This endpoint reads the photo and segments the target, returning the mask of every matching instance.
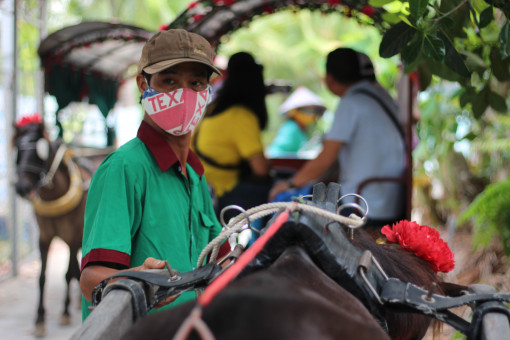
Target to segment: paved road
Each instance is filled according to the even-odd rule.
[[[32,340],[36,339],[33,334],[38,295],[38,278],[40,267],[40,262],[37,258],[21,265],[20,272],[18,276],[0,282],[0,340]],[[49,253],[46,280],[45,295],[46,317],[46,330],[47,334],[44,339],[53,340],[67,340],[81,326],[81,309],[79,309],[79,286],[77,281],[73,281],[71,287],[72,300],[71,313],[71,326],[59,326],[60,316],[62,311],[65,288],[65,273],[67,268],[69,252],[66,244],[59,239],[55,239],[52,243]]]

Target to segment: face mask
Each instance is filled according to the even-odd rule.
[[[179,136],[192,132],[200,120],[210,99],[211,89],[209,85],[204,91],[196,92],[187,88],[183,88],[165,93],[161,93],[153,89],[149,86],[142,95],[142,106],[156,124],[170,135]]]
[[[307,127],[315,122],[317,118],[317,115],[312,113],[305,112],[298,109],[294,109],[289,112],[289,117],[293,118],[298,124],[304,127]]]

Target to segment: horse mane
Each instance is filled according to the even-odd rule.
[[[433,293],[444,295],[459,295],[462,290],[466,290],[467,287],[450,283],[443,282],[434,272],[430,267],[428,262],[407,251],[400,250],[393,246],[388,244],[379,244],[365,231],[359,228],[354,231],[354,235],[351,241],[356,247],[365,250],[369,250],[378,261],[388,276],[400,279],[402,281],[412,283],[426,290],[433,289]],[[427,331],[432,319],[424,315],[387,311],[385,318],[388,324],[389,334],[392,339],[421,339]],[[434,338],[441,331],[442,324],[433,319]]]

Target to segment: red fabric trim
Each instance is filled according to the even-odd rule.
[[[114,250],[108,249],[100,248],[98,249],[92,249],[88,254],[84,256],[81,262],[81,271],[89,264],[96,262],[102,262],[102,263],[106,262],[118,264],[125,266],[128,269],[130,265],[130,255],[126,253]]]
[[[166,141],[154,128],[144,121],[142,121],[137,133],[137,137],[146,145],[154,157],[159,166],[161,171],[164,172],[179,161],[177,157]],[[202,164],[196,155],[190,149],[189,152],[187,162],[200,177],[204,174],[204,169]]]

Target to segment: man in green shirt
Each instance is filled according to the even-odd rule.
[[[200,119],[209,100],[210,94],[209,79],[212,73],[219,73],[213,64],[213,52],[209,43],[200,35],[177,29],[158,32],[145,44],[138,66],[137,84],[142,95],[141,102],[145,112],[136,137],[108,156],[94,175],[90,186],[85,215],[85,227],[83,241],[80,286],[85,299],[83,306],[83,320],[87,317],[93,288],[104,279],[123,270],[164,269],[164,261],[168,260],[172,268],[184,272],[194,269],[201,251],[221,230],[213,209],[202,166],[196,155],[190,149],[191,133]],[[195,292],[182,294],[179,303],[195,298]],[[163,303],[170,303],[177,298],[172,296]]]

